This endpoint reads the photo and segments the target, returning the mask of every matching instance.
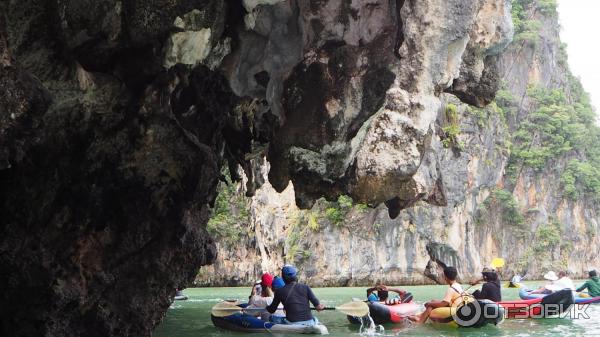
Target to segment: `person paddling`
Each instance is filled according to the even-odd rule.
[[[282,268],[281,275],[286,284],[283,288],[277,289],[272,303],[267,308],[268,312],[273,313],[276,311],[279,304],[283,303],[286,314],[285,324],[296,324],[310,326],[318,324],[318,320],[311,315],[309,302],[313,304],[317,311],[323,310],[325,306],[319,302],[309,286],[297,282],[297,271],[295,267],[291,265],[287,265]]]
[[[600,296],[600,280],[597,274],[596,270],[590,270],[588,274],[590,279],[589,279],[582,285],[578,288],[575,291],[580,292],[586,289],[588,290],[588,294],[593,297],[597,297]]]
[[[424,323],[429,317],[433,309],[445,307],[452,307],[460,305],[462,302],[462,296],[463,290],[461,285],[456,281],[458,273],[456,267],[446,266],[443,271],[445,281],[448,286],[444,298],[441,300],[432,300],[424,304],[426,309],[426,310],[419,315],[407,317],[412,321],[419,323]]]
[[[537,289],[530,292],[532,294],[549,294],[553,292],[558,289],[554,286],[554,284],[558,279],[558,277],[554,271],[548,271],[547,273],[543,275],[543,278],[549,282],[544,285],[545,286],[540,287]]]
[[[482,281],[486,282],[482,286],[481,290],[476,290],[472,295],[477,299],[487,299],[496,302],[501,302],[501,287],[498,275],[494,269],[486,267],[482,271],[482,279],[470,283],[472,286]]]

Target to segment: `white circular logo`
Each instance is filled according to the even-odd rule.
[[[470,327],[476,324],[480,320],[482,313],[482,309],[481,305],[478,301],[466,296],[461,298],[465,304],[458,308],[454,311],[452,311],[452,317],[456,323],[460,326],[465,327]]]

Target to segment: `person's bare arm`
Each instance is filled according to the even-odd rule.
[[[433,300],[426,303],[425,304],[425,308],[430,307],[434,309],[436,308],[449,307],[450,305],[451,304],[445,301]]]
[[[542,293],[547,289],[544,287],[539,287],[539,288],[530,292],[530,294],[538,294]]]
[[[401,295],[405,294],[407,292],[399,288],[388,288],[388,292],[389,291],[395,292]]]
[[[483,278],[479,279],[469,282],[471,283],[468,283],[472,286],[473,286],[483,281]]]
[[[373,293],[373,291],[378,290],[378,288],[376,285],[375,287],[369,288],[365,291],[367,291],[367,297]]]

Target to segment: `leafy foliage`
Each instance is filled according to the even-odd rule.
[[[547,16],[551,16],[553,17],[557,16],[557,0],[537,0],[537,9],[543,14]]]
[[[563,189],[566,196],[572,199],[577,199],[584,196],[586,193],[593,196],[596,200],[600,199],[600,168],[587,161],[581,161],[574,159],[569,162],[561,178],[561,182],[563,185]],[[578,188],[577,183],[581,183],[582,189]]]
[[[353,206],[353,201],[351,197],[345,195],[341,195],[336,202],[331,202],[328,207],[325,211],[325,215],[329,221],[333,224],[338,226],[343,224],[347,214]]]
[[[549,17],[557,17],[557,0],[512,0],[512,17],[515,30],[514,41],[525,43],[535,46],[539,41],[539,31],[542,25],[540,21],[533,19],[533,15],[537,11],[543,15]]]
[[[512,16],[515,33],[513,40],[515,42],[521,42],[535,45],[539,40],[539,35],[538,33],[541,27],[541,23],[538,21],[530,18],[529,10],[535,4],[535,0],[513,0],[512,5]]]
[[[215,205],[212,210],[212,214],[207,224],[206,230],[219,241],[231,246],[238,243],[249,234],[249,226],[250,218],[249,205],[247,200],[241,193],[237,193],[236,188],[239,185],[233,183],[227,178],[227,182],[220,182],[218,189],[219,193],[215,201]],[[226,171],[224,176],[229,177]]]
[[[562,236],[562,230],[560,225],[557,221],[552,221],[551,223],[544,225],[540,225],[537,229],[535,235],[535,242],[533,246],[534,252],[538,253],[542,253],[550,251],[555,248],[559,246]]]
[[[596,117],[587,94],[583,89],[579,81],[571,76],[568,90],[570,98],[561,90],[538,87],[532,87],[526,92],[532,101],[532,112],[520,124],[513,136],[514,145],[509,162],[508,173],[514,176],[520,167],[529,167],[541,172],[554,161],[567,155],[579,158],[571,159],[565,167],[561,179],[566,197],[575,199],[587,193],[600,201],[600,146],[600,128],[595,125],[594,121]],[[578,185],[582,187],[581,192]]]
[[[490,220],[496,212],[497,210],[501,217],[501,222],[513,226],[520,226],[524,224],[524,218],[520,211],[518,204],[512,193],[504,189],[496,188],[492,192],[488,198],[482,203],[478,212],[476,222],[480,224]]]
[[[445,113],[446,125],[442,129],[444,133],[444,136],[442,140],[443,145],[447,148],[451,146],[460,150],[462,147],[458,140],[458,137],[460,133],[460,127],[459,122],[458,109],[456,105],[452,104],[447,104],[445,108]]]
[[[531,238],[531,243],[525,252],[517,263],[517,270],[525,270],[528,264],[533,261],[541,265],[541,269],[564,269],[567,267],[568,257],[574,246],[569,241],[563,241],[563,230],[561,224],[555,220],[551,220],[549,223],[539,225]],[[555,253],[561,255],[558,261],[554,257]]]

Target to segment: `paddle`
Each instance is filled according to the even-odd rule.
[[[211,310],[211,314],[216,317],[224,317],[232,315],[239,312],[259,312],[265,310],[262,308],[242,308],[232,303],[228,302],[220,302],[215,305]],[[369,311],[369,308],[367,304],[363,302],[349,302],[336,307],[326,307],[322,310],[336,310],[347,315],[361,317],[367,315]],[[316,309],[310,308],[314,310]]]
[[[220,302],[215,305],[211,310],[211,314],[216,317],[224,317],[232,315],[239,312],[253,312],[251,311],[258,312],[265,310],[261,308],[244,308],[240,307],[233,303],[229,302]]]
[[[354,301],[352,302],[348,302],[340,305],[334,308],[324,308],[327,310],[336,310],[340,312],[350,316],[361,317],[367,315],[369,312],[369,307],[365,302],[361,301]]]

